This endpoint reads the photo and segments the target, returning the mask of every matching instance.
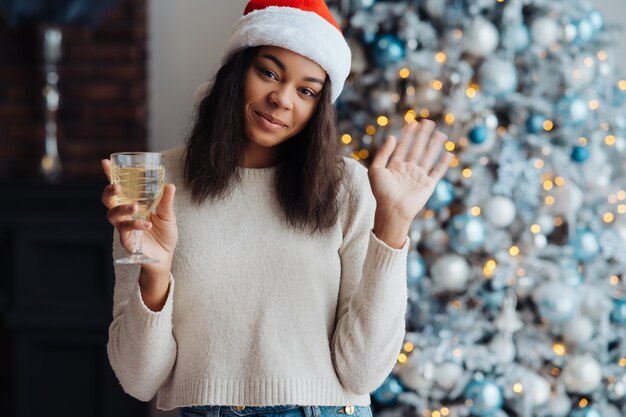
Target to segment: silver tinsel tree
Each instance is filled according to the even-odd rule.
[[[579,417],[614,417],[626,415],[626,195],[626,81],[616,73],[612,47],[618,40],[616,28],[608,27],[602,15],[585,0],[336,0],[327,2],[342,25],[353,52],[353,72],[337,104],[341,137],[347,154],[367,164],[388,134],[398,135],[404,123],[423,118],[434,119],[450,139],[445,148],[457,154],[452,167],[410,229],[413,242],[408,265],[409,306],[406,341],[393,373],[373,395],[376,416]]]

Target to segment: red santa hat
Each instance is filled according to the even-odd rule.
[[[247,47],[267,45],[285,48],[308,58],[320,65],[327,73],[331,82],[333,103],[341,93],[345,81],[350,72],[351,60],[351,52],[339,26],[323,0],[250,0],[245,9],[244,14],[236,23],[230,39],[225,48],[223,62],[227,61],[233,54]]]

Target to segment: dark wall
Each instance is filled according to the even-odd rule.
[[[124,0],[108,12],[96,27],[61,24],[63,34],[62,55],[59,66],[61,100],[58,115],[59,152],[64,169],[62,180],[87,180],[100,176],[99,160],[115,151],[126,150],[146,150],[147,97],[146,90],[147,39],[146,0]],[[44,69],[39,25],[34,22],[24,22],[17,26],[11,26],[0,17],[0,180],[15,179],[35,179],[44,149],[44,101],[41,91],[45,84]]]

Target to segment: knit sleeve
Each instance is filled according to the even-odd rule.
[[[143,302],[138,281],[140,267],[136,265],[115,265],[115,274],[116,278],[114,292],[113,320],[109,328],[109,338],[107,348],[109,360],[116,375],[125,392],[142,401],[150,401],[169,376],[175,362],[177,350],[176,342],[172,333],[172,321],[174,280],[171,274],[168,297],[161,312],[154,312],[147,308]],[[127,255],[126,251],[120,245],[118,232],[114,232],[113,254],[115,259]]]
[[[407,304],[406,265],[409,242],[408,235],[402,249],[392,248],[376,237],[372,230],[373,226],[376,203],[370,187],[366,169],[359,164],[351,171],[353,176],[343,227],[343,242],[340,249],[341,269],[341,282],[336,317],[336,326],[332,341],[333,362],[340,381],[346,389],[361,395],[372,392],[382,384],[393,368],[400,352],[405,333],[405,315]]]

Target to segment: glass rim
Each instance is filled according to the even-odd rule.
[[[143,155],[160,156],[164,156],[164,154],[160,152],[147,152],[133,151],[131,152],[117,152],[110,154],[110,158],[111,158],[118,155],[122,156]]]

